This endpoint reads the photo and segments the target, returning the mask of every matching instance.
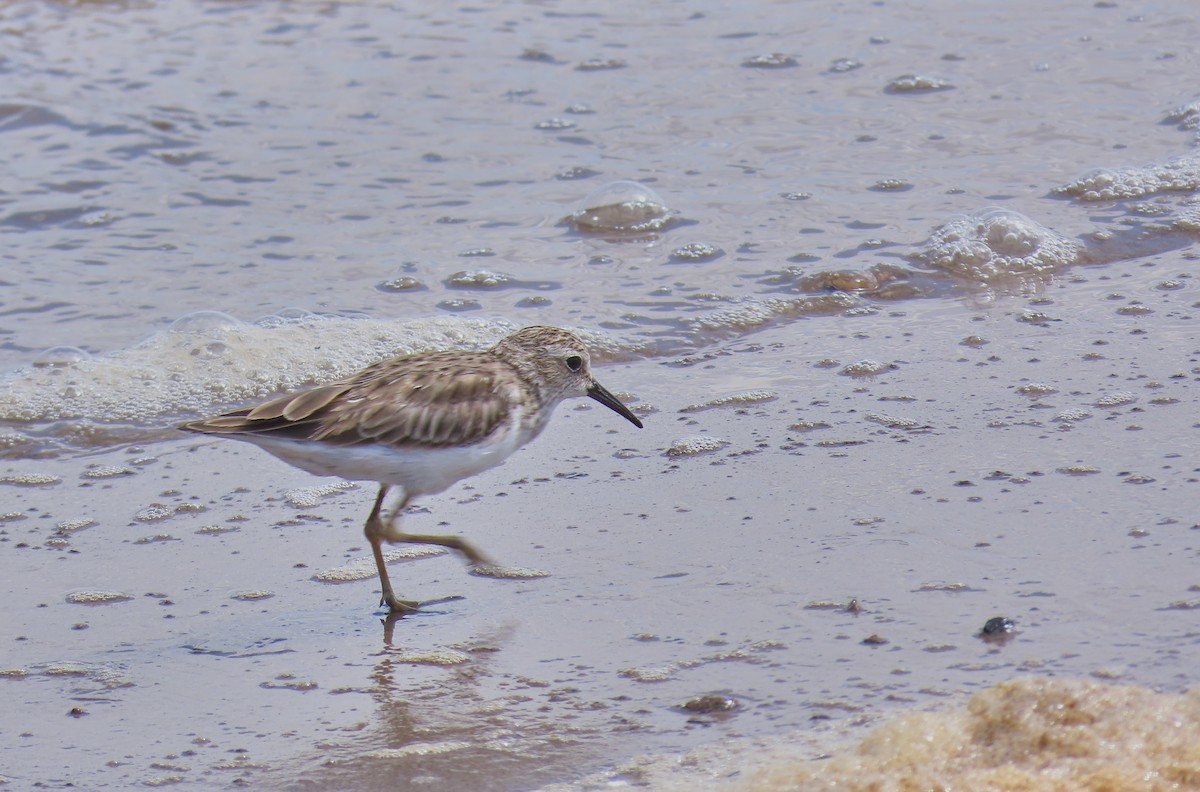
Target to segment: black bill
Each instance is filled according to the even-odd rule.
[[[592,385],[588,388],[587,395],[624,417],[639,428],[643,428],[643,424],[638,417],[631,412],[619,399],[597,382],[593,380]]]

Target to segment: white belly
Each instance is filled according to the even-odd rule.
[[[441,492],[457,481],[496,466],[540,432],[541,425],[524,430],[518,427],[506,427],[496,432],[486,441],[472,445],[430,449],[397,449],[378,445],[332,446],[316,442],[273,438],[262,435],[241,435],[236,438],[253,443],[292,465],[319,476],[337,476],[348,480],[371,481],[402,487],[407,495],[414,496]]]

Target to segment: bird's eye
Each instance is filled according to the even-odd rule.
[[[582,357],[577,355],[572,355],[565,358],[565,363],[568,369],[573,372],[578,372],[582,369],[583,363]]]

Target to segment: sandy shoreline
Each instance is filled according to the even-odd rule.
[[[371,788],[376,778],[437,778],[460,789],[521,788],[571,779],[641,753],[684,751],[724,737],[778,735],[819,721],[868,721],[1032,673],[1108,679],[1179,690],[1189,687],[1197,658],[1193,524],[1195,378],[1187,357],[1169,354],[1190,323],[1185,293],[1167,291],[1149,315],[1117,316],[1101,285],[1075,284],[1044,309],[1063,321],[1021,323],[1019,310],[982,312],[897,336],[884,320],[861,317],[852,336],[796,338],[804,324],[764,332],[692,368],[649,361],[605,367],[602,379],[648,406],[645,432],[628,432],[600,408],[567,403],[544,437],[500,468],[419,505],[410,527],[460,532],[505,563],[548,570],[548,579],[504,581],[471,577],[448,555],[394,564],[396,586],[407,595],[466,597],[395,625],[390,646],[376,617],[374,580],[331,585],[312,578],[366,557],[360,528],[372,488],[329,486],[243,445],[190,438],[72,457],[5,462],[3,542],[7,632],[5,706],[23,718],[8,755],[10,776],[110,788],[170,777],[203,785],[247,778],[260,785]],[[707,692],[730,696],[741,708],[729,719],[691,718],[678,705]],[[995,614],[1015,619],[1019,633],[1005,645],[985,644],[975,634]],[[895,366],[875,378],[848,378],[838,368],[867,357]],[[723,440],[721,449],[694,455],[666,452],[697,436]],[[96,606],[67,601],[82,592],[111,592],[129,599]],[[58,477],[58,482],[14,484],[19,476]],[[860,601],[859,616],[833,606]]]

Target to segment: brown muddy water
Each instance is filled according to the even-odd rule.
[[[290,790],[761,789],[1199,789],[1200,548],[1199,291],[1194,273],[1200,236],[1200,26],[1191,3],[759,2],[737,4],[503,2],[410,7],[370,3],[6,3],[0,6],[0,146],[0,595],[0,778],[7,789],[245,788]],[[416,504],[406,519],[412,531],[461,533],[502,562],[550,575],[506,580],[471,576],[449,555],[398,556],[391,572],[402,597],[462,596],[412,618],[382,620],[362,527],[373,487],[311,477],[252,447],[175,433],[176,422],[342,375],[396,352],[478,347],[528,323],[577,329],[595,349],[603,383],[629,400],[647,425],[639,432],[593,404],[564,403],[546,434],[501,467]]]

